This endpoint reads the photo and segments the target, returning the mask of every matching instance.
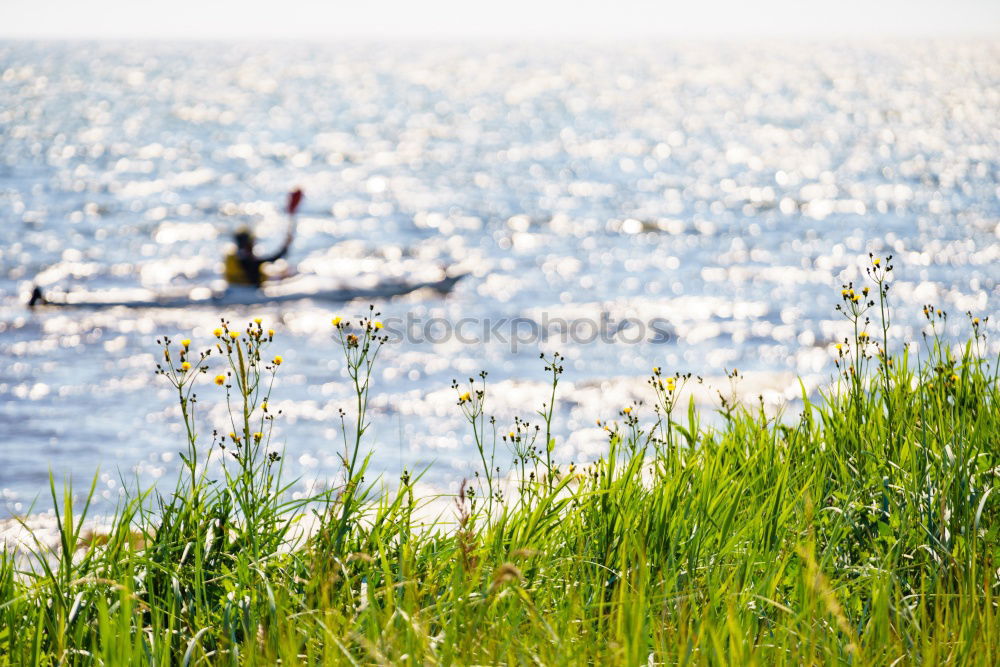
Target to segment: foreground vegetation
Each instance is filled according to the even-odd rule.
[[[996,664],[1000,662],[998,608],[1000,432],[1000,398],[996,363],[983,358],[983,323],[970,315],[970,342],[953,350],[937,336],[946,314],[927,306],[927,333],[915,352],[890,353],[889,259],[871,258],[868,287],[844,285],[841,308],[854,333],[837,346],[838,381],[815,403],[804,395],[801,415],[767,415],[761,406],[721,401],[722,426],[703,426],[692,404],[680,402],[684,385],[698,379],[654,369],[649,381],[651,409],[633,404],[605,422],[609,448],[602,460],[578,469],[553,460],[552,417],[562,370],[558,354],[543,361],[553,396],[531,419],[503,429],[489,418],[486,376],[455,385],[456,402],[473,431],[483,469],[465,483],[441,523],[426,523],[409,473],[391,493],[377,493],[365,479],[367,408],[373,366],[383,339],[375,313],[352,323],[334,319],[335,335],[347,360],[356,400],[343,414],[343,481],[309,500],[290,501],[279,455],[269,445],[274,413],[266,404],[282,358],[265,353],[274,336],[257,322],[240,331],[220,326],[212,350],[195,353],[189,341],[165,341],[160,373],[175,386],[188,436],[183,470],[172,494],[139,493],[120,509],[108,534],[90,534],[68,496],[58,506],[61,546],[49,554],[43,544],[30,567],[0,554],[0,664],[579,664]],[[196,431],[197,381],[215,376],[203,393],[227,397],[232,432],[202,439]],[[223,468],[205,466],[210,450],[225,461]]]

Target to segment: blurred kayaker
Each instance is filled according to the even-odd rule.
[[[297,188],[289,193],[286,211],[290,218],[290,225],[283,245],[276,253],[266,256],[259,256],[254,252],[255,238],[250,229],[245,227],[238,230],[234,235],[235,249],[225,257],[224,277],[230,286],[247,286],[258,287],[262,286],[266,278],[263,268],[264,264],[276,261],[284,257],[290,249],[294,234],[296,211],[303,198],[303,192]]]

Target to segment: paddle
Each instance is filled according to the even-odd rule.
[[[286,245],[291,243],[294,233],[296,221],[296,212],[304,197],[304,192],[298,187],[289,192],[286,208],[286,211],[290,219],[290,224],[288,232],[286,236]]]

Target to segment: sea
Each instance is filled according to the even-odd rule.
[[[484,447],[505,475],[513,456],[504,438],[518,418],[540,426],[552,392],[544,356],[563,358],[553,417],[554,459],[564,465],[592,460],[607,452],[608,436],[596,420],[622,421],[625,407],[647,424],[654,420],[649,375],[691,373],[679,410],[686,420],[688,395],[710,425],[724,397],[765,406],[777,418],[795,418],[804,393],[814,398],[837,381],[835,344],[853,331],[838,306],[844,284],[867,285],[872,253],[889,266],[890,350],[927,354],[925,304],[948,314],[934,325],[940,337],[962,342],[971,336],[970,317],[984,317],[982,355],[1000,355],[1000,45],[994,40],[902,41],[416,42],[0,42],[0,517],[44,511],[68,486],[106,512],[138,488],[173,488],[186,442],[175,390],[156,372],[162,336],[206,350],[222,317],[240,328],[257,316],[276,333],[266,353],[283,356],[268,403],[278,415],[266,447],[279,453],[293,497],[338,485],[355,402],[332,317],[353,321],[374,309],[387,337],[372,371],[364,452],[371,455],[367,480],[389,488],[405,473],[445,493],[474,478],[482,462],[457,396],[486,371]],[[289,256],[272,267],[303,300],[236,308],[213,305],[203,295],[223,289],[222,262],[237,228],[252,228],[262,253],[277,249],[291,224],[283,207],[294,186],[305,191]],[[211,435],[231,431],[224,390],[210,381],[222,363],[215,355],[196,389],[198,446],[214,477],[227,462]],[[117,300],[192,294],[203,299],[184,308],[27,308],[34,287],[54,299]],[[437,280],[462,275],[450,294],[421,290],[401,297],[330,302],[307,297],[319,291]],[[877,307],[869,313],[882,340]]]

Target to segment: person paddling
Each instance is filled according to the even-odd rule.
[[[267,256],[258,256],[254,250],[255,239],[249,228],[242,228],[234,234],[235,250],[226,255],[224,272],[225,278],[230,286],[240,286],[261,287],[266,278],[263,268],[264,264],[276,261],[287,254],[293,239],[295,224],[295,214],[303,198],[303,191],[297,188],[289,193],[286,210],[290,218],[290,225],[283,246],[274,254]]]

